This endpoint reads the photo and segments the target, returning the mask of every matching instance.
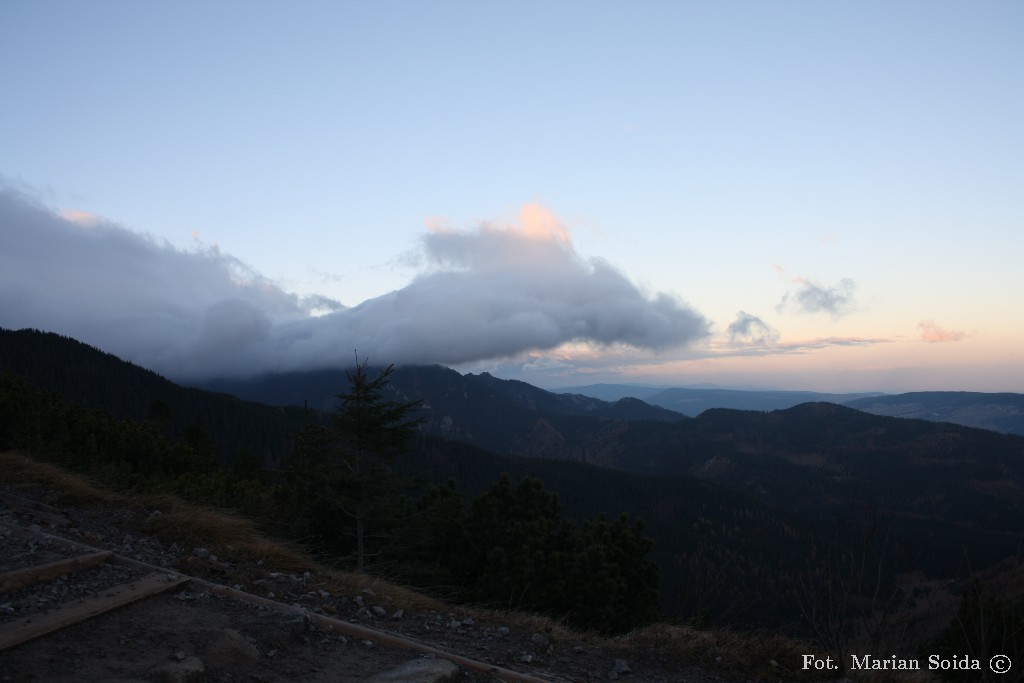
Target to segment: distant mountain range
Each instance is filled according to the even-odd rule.
[[[575,393],[611,401],[627,397],[632,397],[693,417],[709,409],[720,408],[767,411],[789,408],[802,403],[819,402],[844,403],[851,400],[881,395],[877,393],[824,393],[800,391],[741,390],[716,387],[652,387],[637,385],[597,384],[562,388],[557,392]]]
[[[947,422],[1016,435],[1024,435],[1024,394],[1007,393],[943,392],[918,392],[861,398],[845,402],[848,406],[877,415]]]
[[[794,391],[745,390],[688,387],[678,388],[651,387],[639,385],[596,384],[561,388],[556,391],[588,396],[608,401],[631,397],[692,417],[714,408],[766,411],[787,409],[807,402],[826,402],[846,405],[872,414],[952,423],[1009,434],[1024,435],[1024,394],[938,391],[886,395],[879,392],[865,393],[825,393]]]

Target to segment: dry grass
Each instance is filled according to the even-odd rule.
[[[807,654],[819,654],[813,646],[775,633],[748,633],[716,629],[701,630],[685,626],[655,624],[638,630],[618,639],[620,647],[631,650],[641,649],[664,654],[691,663],[699,663],[710,668],[735,672],[761,680],[800,681],[823,681],[832,679],[816,672],[802,670],[802,655]]]
[[[123,497],[101,488],[87,477],[63,469],[55,465],[37,460],[21,452],[12,451],[0,453],[0,481],[21,487],[42,486],[49,490],[48,500],[51,504],[84,506],[127,501]]]
[[[422,594],[405,587],[392,584],[373,575],[317,566],[317,577],[325,589],[339,593],[359,593],[366,589],[372,590],[378,596],[389,598],[407,610],[422,611],[434,610],[440,612],[454,611],[467,612],[461,608],[457,610],[443,601]]]
[[[145,497],[143,501],[147,508],[159,510],[160,514],[152,517],[149,522],[149,531],[162,540],[186,546],[202,546],[219,555],[245,561],[263,561],[279,569],[289,571],[303,571],[316,563],[299,548],[282,541],[270,539],[261,533],[254,522],[242,516],[189,503],[170,495],[161,494]]]
[[[748,633],[716,629],[699,630],[688,627],[656,624],[636,631],[618,640],[623,648],[630,651],[645,650],[664,653],[690,663],[699,663],[711,668],[728,671],[759,681],[823,682],[837,680],[837,671],[803,670],[803,656],[810,653],[822,659],[826,656],[816,645],[774,633]],[[846,679],[860,683],[891,683],[894,679],[904,683],[929,683],[936,680],[928,671],[910,672],[891,672],[869,672],[849,671],[845,673]]]

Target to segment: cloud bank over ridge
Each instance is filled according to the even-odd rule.
[[[708,336],[709,321],[670,293],[649,296],[607,262],[578,255],[566,230],[550,212],[539,206],[525,206],[516,224],[483,224],[472,230],[432,229],[420,242],[422,272],[405,287],[350,308],[326,297],[290,294],[232,256],[210,246],[184,251],[96,217],[78,212],[56,213],[20,191],[0,187],[0,327],[33,327],[69,335],[179,380],[351,365],[353,349],[379,363],[460,363],[510,357],[527,351],[551,349],[575,340],[600,345],[623,345],[658,351],[685,345]]]

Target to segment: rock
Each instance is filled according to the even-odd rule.
[[[224,629],[217,635],[213,636],[210,644],[205,653],[205,659],[213,668],[232,669],[250,662],[258,660],[260,656],[256,648],[235,629]]]
[[[615,659],[614,665],[612,669],[608,674],[608,678],[611,680],[617,680],[620,675],[631,673],[627,659]]]
[[[200,559],[205,559],[210,556],[210,552],[204,548],[198,547],[194,548],[192,552],[194,556]]]
[[[533,633],[531,637],[531,641],[539,648],[546,648],[549,644],[549,639],[543,635],[538,633]]]
[[[421,659],[413,660],[395,669],[378,674],[368,679],[366,683],[440,683],[444,681],[454,681],[459,675],[459,667],[447,659]]]
[[[197,657],[191,656],[183,660],[170,663],[153,670],[148,677],[159,683],[198,683],[204,679],[205,667],[202,661]]]
[[[496,631],[497,635],[500,637],[504,637],[508,636],[510,632],[508,628],[503,626],[504,627],[499,627]]]
[[[375,615],[379,617],[383,617],[386,616],[386,610],[379,606],[372,606],[372,610]]]

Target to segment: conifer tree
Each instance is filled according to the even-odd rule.
[[[356,562],[356,570],[363,570],[367,557],[366,539],[371,532],[384,532],[394,519],[395,498],[401,484],[391,470],[389,463],[394,457],[406,451],[420,421],[410,418],[421,402],[399,402],[388,398],[385,394],[394,365],[381,370],[375,378],[371,378],[367,359],[359,364],[358,359],[355,371],[346,375],[349,382],[348,392],[336,395],[340,402],[333,416],[332,431],[337,445],[332,464],[335,471],[332,501],[354,527]]]

